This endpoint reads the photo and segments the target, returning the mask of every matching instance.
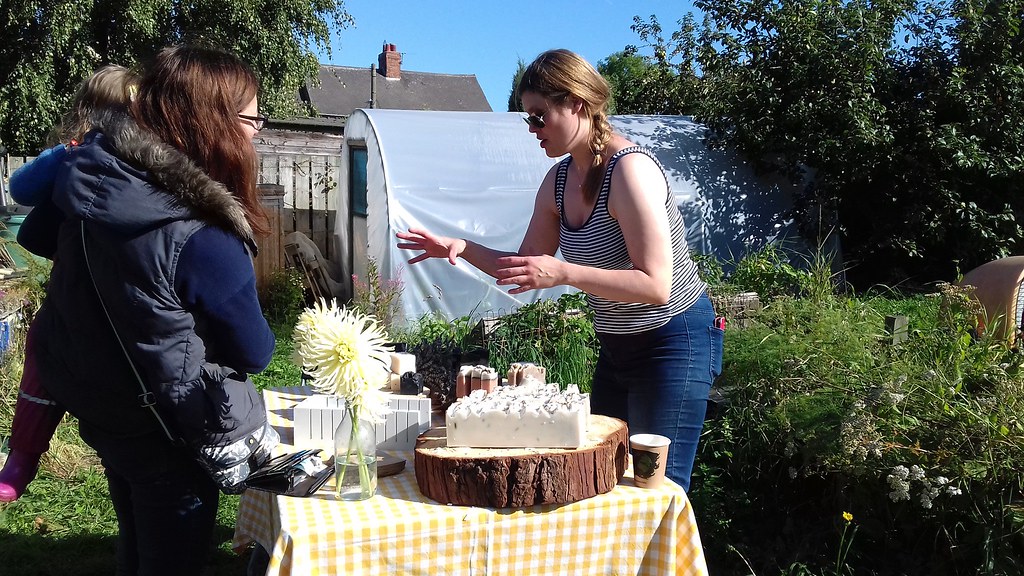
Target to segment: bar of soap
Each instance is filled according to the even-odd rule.
[[[463,365],[457,374],[456,379],[456,398],[460,398],[466,396],[470,393],[470,386],[472,378],[473,366],[469,365]]]
[[[523,384],[527,379],[532,379],[542,383],[546,383],[546,368],[530,362],[515,362],[510,365],[507,376],[508,383],[511,385],[518,385]]]
[[[394,374],[401,375],[407,372],[416,372],[416,358],[414,354],[406,353],[394,352],[390,354],[391,358],[391,372]]]

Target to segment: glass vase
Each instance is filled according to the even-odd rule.
[[[336,491],[339,498],[343,500],[355,501],[368,499],[376,493],[377,479],[376,434],[374,425],[369,421],[357,418],[358,410],[348,406],[346,416],[335,431],[335,469]]]

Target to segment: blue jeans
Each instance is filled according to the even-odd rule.
[[[591,397],[592,412],[621,419],[627,422],[630,434],[643,433],[659,434],[671,438],[666,475],[687,490],[706,412],[709,392],[713,381],[721,371],[723,331],[714,326],[715,312],[709,298],[705,294],[687,310],[675,316],[664,326],[637,334],[598,334],[601,347],[592,384]]]
[[[151,433],[133,438],[112,438],[100,433],[83,431],[82,437],[96,449],[105,468],[111,499],[118,519],[117,576],[137,575],[142,576],[200,574],[210,551],[220,492],[216,485],[202,470],[188,451],[173,447],[162,433]]]

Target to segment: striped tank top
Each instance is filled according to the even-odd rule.
[[[664,206],[668,217],[673,254],[672,284],[669,302],[663,305],[618,302],[587,293],[587,300],[594,313],[595,330],[602,333],[633,334],[663,326],[674,316],[688,309],[706,290],[706,285],[699,276],[697,266],[690,257],[685,238],[685,226],[666,175],[667,195]],[[593,211],[581,228],[573,229],[567,224],[563,204],[566,178],[571,156],[561,161],[556,174],[555,199],[560,216],[560,248],[563,258],[569,263],[611,270],[624,270],[633,268],[620,227],[608,211],[608,199],[613,171],[619,159],[628,153],[642,153],[653,159],[664,175],[665,170],[655,156],[645,148],[635,146],[619,151],[610,158]]]

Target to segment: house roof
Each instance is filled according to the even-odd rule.
[[[399,78],[387,78],[374,67],[354,67],[321,65],[318,74],[319,86],[305,86],[301,92],[301,101],[312,105],[322,117],[347,117],[355,110],[361,108],[449,111],[481,111],[490,112],[491,108],[475,76],[471,74],[451,74],[418,72],[402,70]],[[371,105],[371,91],[376,93],[376,105]]]

